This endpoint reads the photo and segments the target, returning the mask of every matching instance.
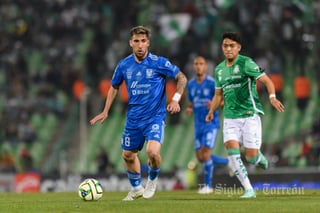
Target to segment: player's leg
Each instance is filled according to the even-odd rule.
[[[161,120],[155,120],[153,123],[149,124],[146,130],[145,134],[148,141],[147,143],[146,150],[148,158],[148,179],[143,196],[145,198],[152,198],[156,190],[157,182],[160,171],[160,167],[162,159],[161,156],[160,152],[164,137],[164,131],[165,123]]]
[[[142,196],[144,189],[141,184],[141,168],[140,161],[138,157],[138,150],[141,150],[144,140],[142,133],[138,132],[140,131],[136,129],[130,129],[126,127],[123,134],[122,139],[122,143],[121,145],[123,150],[122,152],[122,156],[125,162],[125,164],[127,171],[128,178],[131,185],[131,190],[128,194],[123,200],[128,201],[134,200]]]
[[[137,151],[133,151],[123,150],[122,155],[123,159],[124,159],[127,170],[127,172],[128,178],[132,188],[130,192],[128,194],[123,200],[128,201],[134,200],[142,196],[144,189],[141,184],[141,173],[140,169],[141,169],[140,165],[140,161],[137,154]]]
[[[203,165],[204,182],[203,186],[202,184],[199,185],[200,187],[198,191],[199,194],[208,194],[213,192],[212,182],[213,176],[214,166],[213,161],[211,158],[211,149],[205,146],[202,146],[201,148],[196,151],[196,156],[199,162],[201,162]]]
[[[221,157],[217,155],[213,154],[211,154],[211,158],[213,161],[214,165],[227,165],[229,161],[228,162],[228,158],[224,157]]]
[[[219,129],[215,128],[210,132],[209,133],[206,137],[207,137],[205,146],[209,147],[212,150],[214,148],[217,137],[218,137]],[[222,157],[215,155],[210,152],[211,154],[210,156],[212,160],[214,165],[227,165],[228,163],[228,159],[224,157]]]
[[[226,165],[228,168],[229,172],[229,176],[233,177],[234,175],[233,168],[232,170],[231,164],[228,158],[224,157],[221,157],[214,154],[211,154],[211,157],[214,167],[217,165]],[[218,137],[219,129],[215,128],[214,128],[212,132],[212,142],[209,141],[211,140],[207,140],[206,146],[210,147],[211,151],[214,148],[217,137]]]
[[[209,125],[205,128],[197,129],[196,131],[196,135],[195,146],[197,159],[203,164],[204,179],[205,183],[204,186],[199,189],[198,193],[203,194],[208,194],[213,192],[212,181],[213,177],[214,167],[217,164],[227,164],[228,160],[225,158],[219,157],[215,155],[212,154],[212,149],[214,148],[215,142],[219,132],[219,129],[215,128],[214,127],[213,129],[211,125]]]
[[[241,158],[240,147],[240,145],[238,141],[232,140],[228,140],[230,141],[225,142],[225,144],[229,158],[233,171],[237,178],[245,189],[245,194],[240,197],[244,198],[255,197],[255,194],[253,188],[249,179],[247,170]]]
[[[268,167],[268,161],[265,157],[261,152],[259,149],[253,149],[247,148],[245,149],[246,157],[246,161],[251,164],[257,165],[261,168],[263,169],[267,169]]]
[[[224,119],[224,132],[223,130],[224,138],[224,144],[227,150],[228,156],[234,173],[244,188],[246,192],[254,192],[253,188],[249,179],[247,170],[243,163],[241,158],[240,147],[240,142],[242,139],[242,128],[245,121],[245,119]],[[251,197],[255,197],[255,193],[254,195],[253,193]]]
[[[234,173],[229,158],[223,157],[218,156],[214,154],[211,154],[211,158],[213,162],[214,166],[220,165],[224,165],[227,166],[228,170],[229,176],[232,177],[234,176]]]
[[[150,180],[154,180],[155,179],[159,176],[160,170],[160,166],[162,159],[160,153],[161,144],[157,141],[150,140],[147,144],[146,150],[148,158],[148,177]]]
[[[260,149],[262,141],[262,137],[261,122],[260,118],[257,114],[254,117],[248,118],[246,122],[243,131],[244,129],[244,138],[246,138],[245,143],[244,141],[245,153],[246,161],[251,164],[257,165],[263,169],[267,169],[268,167],[268,162],[264,155],[261,153]]]
[[[159,142],[151,140],[152,141],[148,141],[147,145],[146,150],[148,157],[148,178],[144,193],[143,192],[143,197],[146,198],[151,198],[154,194],[156,190],[157,182],[160,171],[161,158],[160,151],[161,145]]]

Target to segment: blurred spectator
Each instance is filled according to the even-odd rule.
[[[11,154],[8,148],[3,148],[2,152],[0,154],[0,172],[5,172],[3,173],[9,172],[11,173],[16,171],[15,164],[15,159],[12,153]]]
[[[109,158],[106,152],[104,147],[100,146],[99,151],[95,159],[97,164],[98,173],[101,174],[105,175],[106,174],[110,174],[112,173],[114,168],[113,165],[109,159]]]
[[[283,166],[297,166],[297,161],[301,153],[301,144],[297,141],[295,141],[299,139],[292,138],[288,138],[285,145],[282,148],[282,154],[281,152]]]
[[[311,166],[319,166],[319,160],[320,148],[318,143],[314,139],[311,135],[305,134],[301,140],[302,140],[301,150],[300,155],[298,161],[298,166],[302,167]]]
[[[307,166],[308,163],[310,165],[311,161],[313,161],[312,158],[313,160],[312,151],[312,143],[305,138],[304,138],[302,142],[300,157],[300,159],[303,159],[299,162],[303,163],[299,166],[303,167]]]
[[[18,130],[17,125],[13,122],[11,121],[10,123],[9,121],[5,127],[6,128],[5,131],[5,141],[8,141],[12,146],[16,146],[17,145],[19,141]]]
[[[32,172],[36,172],[37,171],[34,166],[33,158],[30,153],[28,149],[25,147],[23,148],[22,148],[19,154],[20,162],[20,168],[22,173]]]
[[[312,131],[310,132],[314,135],[317,135],[318,138],[320,138],[320,110],[318,110],[317,117],[314,122],[312,126]]]
[[[127,91],[125,83],[123,82],[120,87],[119,89],[121,105],[121,110],[122,114],[126,114],[128,105],[128,91]]]
[[[102,80],[101,80],[98,86],[98,90],[100,94],[100,96],[98,98],[90,100],[91,102],[91,108],[95,108],[94,107],[96,104],[95,111],[91,113],[98,112],[99,112],[104,105],[108,94],[109,89],[111,85],[111,78],[106,78]],[[110,109],[110,113],[113,110],[114,106],[112,105]],[[97,100],[95,99],[99,99],[98,103],[99,102],[101,102],[101,106],[99,103],[97,107]],[[92,96],[91,94],[90,99]],[[91,93],[94,94],[94,93],[95,92]]]
[[[94,87],[94,86],[99,84],[99,76],[101,76],[101,64],[103,56],[101,48],[96,42],[92,42],[89,47],[88,51],[86,55],[86,68],[89,73],[88,75],[89,81],[89,85]]]
[[[271,73],[269,76],[270,78],[273,82],[275,87],[275,92],[277,97],[280,101],[284,101],[283,100],[282,92],[284,84],[282,75],[278,73]]]
[[[104,79],[100,81],[98,89],[100,93],[104,100],[105,100],[106,97],[107,99],[108,92],[111,85],[111,79],[109,78],[105,78],[107,79]]]
[[[85,86],[85,83],[81,80],[79,79],[75,81],[73,85],[73,93],[75,98],[79,100],[81,99],[85,91],[86,84]]]
[[[20,117],[22,117],[21,120],[18,125],[18,131],[19,137],[21,141],[26,143],[29,145],[33,143],[37,138],[37,134],[29,119],[27,114],[25,113]]]
[[[309,79],[305,76],[303,72],[301,72],[301,74],[295,77],[294,80],[294,93],[296,100],[296,102],[298,109],[302,111],[303,110],[307,107],[309,101],[311,90],[311,83]]]
[[[183,184],[182,183],[181,179],[180,178],[176,178],[176,182],[174,184],[172,188],[174,190],[183,190],[185,188]]]

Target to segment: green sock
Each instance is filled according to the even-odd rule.
[[[248,177],[248,174],[246,169],[241,159],[240,150],[235,148],[233,149],[228,149],[227,152],[233,168],[233,170],[236,176],[242,185],[246,190],[251,189],[252,189],[252,186]]]
[[[247,162],[251,164],[258,165],[262,168],[265,169],[268,167],[268,162],[264,155],[259,151],[258,155],[252,158],[246,158]]]

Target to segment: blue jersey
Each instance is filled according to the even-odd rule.
[[[218,128],[220,127],[218,111],[216,110],[214,113],[214,119],[210,122],[209,123],[205,121],[205,118],[209,110],[208,106],[208,102],[211,101],[214,95],[215,91],[215,83],[214,79],[210,76],[206,76],[206,77],[203,82],[199,83],[197,82],[195,77],[189,81],[187,86],[188,92],[188,99],[192,102],[194,115],[194,123],[196,131],[198,130],[210,128]]]
[[[166,77],[174,78],[179,73],[179,68],[171,63],[168,59],[149,53],[148,53],[146,58],[142,62],[138,63],[134,58],[134,54],[132,54],[120,61],[117,66],[113,75],[111,84],[114,86],[119,86],[124,81],[125,81],[128,92],[129,101],[128,99],[127,125],[135,127],[139,124],[143,125],[146,123],[152,118],[156,116],[164,120],[166,115],[166,92],[165,94]]]

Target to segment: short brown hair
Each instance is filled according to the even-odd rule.
[[[151,33],[150,29],[147,28],[143,26],[135,26],[137,27],[133,27],[130,31],[130,33],[131,39],[133,35],[139,34],[146,35],[148,39]]]

